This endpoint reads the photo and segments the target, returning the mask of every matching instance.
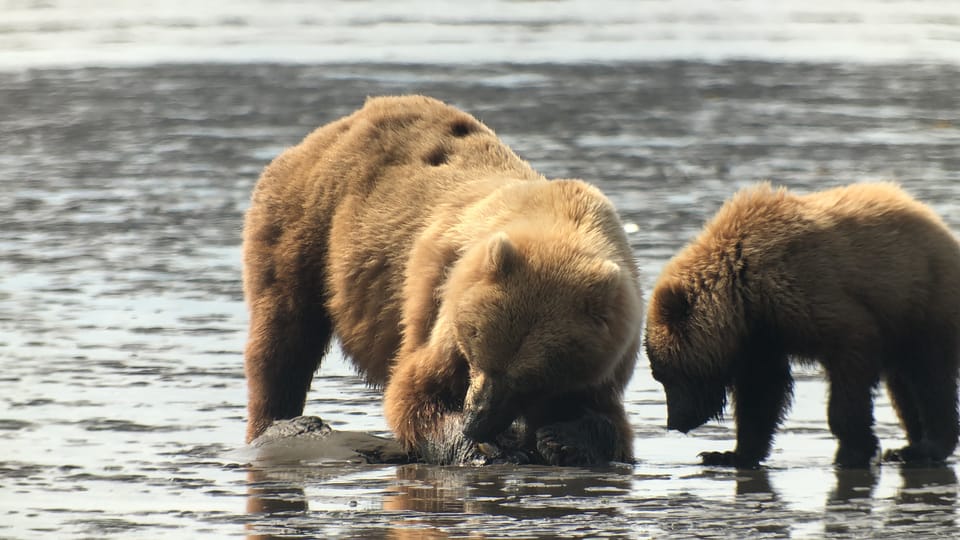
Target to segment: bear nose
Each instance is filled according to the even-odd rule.
[[[490,411],[488,407],[478,407],[480,408],[464,410],[464,422],[462,430],[465,436],[476,441],[483,441],[488,439],[492,439],[495,433],[491,433]]]
[[[669,430],[679,431],[685,434],[689,432],[693,428],[688,425],[685,425],[677,421],[673,420],[673,418],[668,416],[667,424],[666,428]]]

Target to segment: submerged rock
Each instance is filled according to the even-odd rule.
[[[256,461],[280,462],[293,461],[345,461],[359,463],[406,463],[412,461],[395,440],[362,432],[336,430],[317,416],[301,416],[292,419],[276,421],[259,436],[250,443],[250,447],[256,451]]]
[[[362,432],[336,430],[317,416],[301,416],[291,419],[274,421],[262,434],[251,442],[248,449],[254,452],[254,461],[274,463],[309,461],[334,461],[375,464],[416,462],[446,465],[534,464],[571,466],[604,465],[603,457],[612,451],[604,445],[612,441],[612,427],[606,417],[596,414],[545,426],[535,434],[529,434],[521,421],[517,421],[493,441],[479,443],[465,437],[458,415],[451,415],[434,437],[427,440],[417,449],[417,456],[404,452],[397,440]]]

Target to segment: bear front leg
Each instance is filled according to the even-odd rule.
[[[569,396],[550,402],[538,412],[531,411],[535,424],[535,446],[541,461],[546,464],[564,466],[589,466],[606,465],[612,462],[633,463],[633,433],[619,393],[605,389],[591,394]],[[569,409],[571,403],[577,403],[581,406]]]
[[[406,452],[417,459],[429,463],[445,465],[458,464],[483,464],[504,462],[521,463],[529,461],[528,457],[515,450],[517,446],[509,430],[497,438],[496,443],[480,443],[463,434],[464,423],[462,408],[469,378],[467,365],[454,354],[426,346],[412,352],[400,354],[384,394],[385,414],[388,424]]]
[[[723,452],[704,452],[699,455],[704,465],[733,467],[747,469],[757,468],[769,454],[775,432],[789,407],[792,394],[793,380],[786,357],[781,359],[766,359],[748,366],[735,378],[732,395],[734,401],[737,443],[735,450]]]
[[[415,454],[424,462],[441,465],[529,464],[535,461],[531,455],[521,447],[523,439],[522,430],[515,425],[500,434],[491,442],[477,442],[464,434],[464,417],[459,411],[447,411],[438,417],[435,428],[425,432],[421,441],[417,443]]]
[[[616,429],[612,421],[607,417],[588,410],[584,415],[577,419],[552,423],[539,428],[536,432],[536,448],[545,464],[565,466],[590,466],[607,464],[615,459],[617,434]]]

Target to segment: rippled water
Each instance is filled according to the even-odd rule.
[[[544,174],[593,180],[613,199],[625,217],[647,291],[666,260],[736,188],[765,178],[805,191],[861,179],[894,179],[938,210],[957,232],[960,224],[960,67],[950,63],[626,61],[587,63],[574,59],[560,64],[455,64],[337,63],[301,65],[208,63],[45,69],[12,68],[0,73],[0,530],[1,538],[316,537],[398,538],[491,537],[885,537],[960,536],[957,511],[957,464],[934,470],[886,466],[873,471],[835,471],[830,464],[835,444],[826,427],[823,383],[817,370],[800,370],[795,403],[765,470],[740,472],[696,466],[696,453],[733,447],[732,424],[714,423],[685,436],[664,432],[664,397],[642,360],[626,398],[636,433],[637,466],[599,470],[528,467],[457,468],[309,463],[247,467],[250,456],[242,447],[246,396],[241,363],[246,320],[240,285],[240,228],[251,188],[264,164],[314,127],[354,110],[367,95],[421,92],[447,100],[477,115]],[[364,387],[337,353],[323,365],[306,408],[341,429],[387,434],[377,393]],[[884,393],[877,401],[878,433],[885,448],[904,443]],[[956,31],[957,23],[928,27]]]

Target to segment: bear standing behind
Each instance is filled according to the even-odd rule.
[[[774,432],[790,404],[792,381],[788,357],[822,363],[829,381],[828,426],[839,441],[835,460],[840,466],[866,467],[880,448],[873,429],[872,391],[883,378],[908,440],[907,447],[886,453],[887,459],[911,462],[941,462],[953,453],[958,439],[958,365],[960,345],[960,245],[939,217],[893,184],[857,184],[801,196],[764,184],[741,191],[723,206],[698,237],[668,262],[656,284],[648,307],[645,345],[654,378],[665,386],[669,428],[687,432],[722,414],[728,389],[733,397],[737,434],[735,451],[701,453],[704,463],[752,468],[768,456]]]
[[[272,421],[300,415],[315,371],[333,336],[369,383],[385,389],[385,418],[404,448],[427,462],[464,462],[490,453],[482,443],[498,441],[505,434],[537,461],[560,464],[587,464],[632,459],[632,432],[621,400],[639,349],[642,308],[635,264],[615,208],[598,190],[578,180],[545,180],[474,117],[426,96],[371,98],[360,111],[315,130],[300,144],[285,151],[265,169],[255,189],[244,229],[244,288],[251,315],[245,367],[249,391],[247,441],[257,437]]]

